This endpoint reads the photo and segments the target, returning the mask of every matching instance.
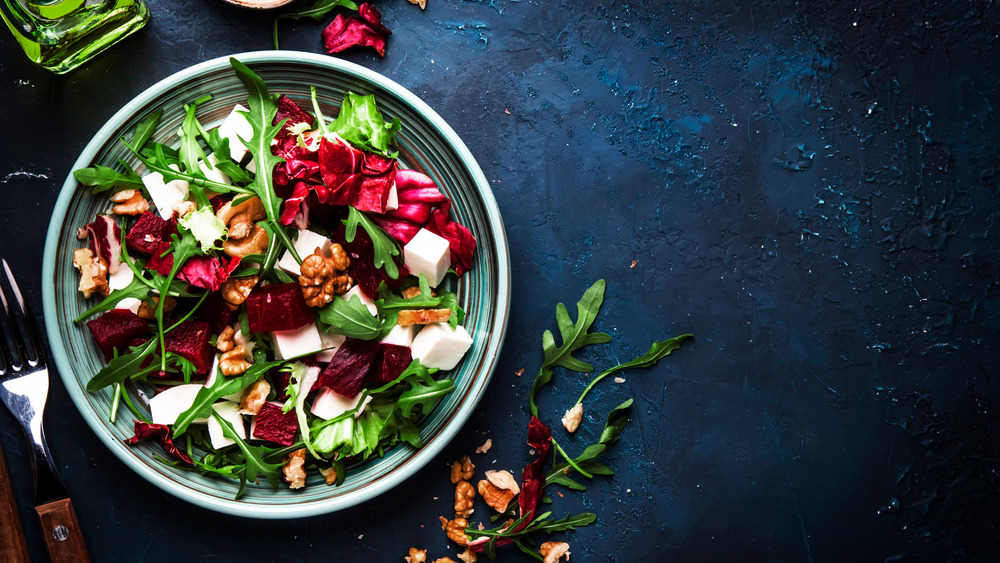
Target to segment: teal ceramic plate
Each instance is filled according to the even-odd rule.
[[[458,388],[425,419],[420,430],[425,446],[418,450],[408,446],[394,447],[382,458],[352,469],[342,486],[328,487],[318,475],[312,476],[306,488],[296,491],[264,485],[250,486],[243,497],[233,501],[238,485],[167,467],[153,457],[163,453],[156,445],[127,446],[122,442],[133,435],[133,420],[122,407],[115,423],[108,422],[113,395],[109,389],[96,393],[86,393],[85,384],[103,365],[103,357],[86,328],[71,321],[87,308],[77,289],[77,274],[72,265],[72,251],[81,245],[75,231],[108,206],[106,197],[93,196],[69,174],[57,201],[47,235],[42,278],[48,281],[43,290],[46,328],[57,370],[85,421],[116,456],[157,487],[197,505],[233,515],[261,518],[288,518],[328,513],[364,502],[405,481],[441,451],[471,415],[495,370],[508,321],[510,286],[509,252],[498,208],[485,176],[469,151],[453,130],[426,104],[395,82],[357,65],[327,56],[296,52],[268,51],[235,55],[265,80],[272,93],[284,93],[309,108],[309,85],[315,85],[324,115],[333,116],[346,90],[373,95],[386,118],[399,117],[404,125],[397,138],[401,167],[420,169],[431,177],[453,202],[452,213],[472,231],[478,242],[474,266],[454,287],[467,316],[464,324],[474,339],[473,347],[452,374]],[[118,138],[131,133],[137,122],[159,108],[165,109],[158,133],[172,135],[159,141],[177,145],[175,133],[183,118],[182,105],[208,93],[214,97],[199,107],[199,119],[211,127],[221,122],[236,103],[245,103],[246,93],[226,57],[195,65],[157,83],[122,108],[93,138],[74,165],[73,170],[98,164],[112,167],[119,157],[137,166]]]

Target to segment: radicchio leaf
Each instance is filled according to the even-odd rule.
[[[319,202],[337,205],[350,205],[361,211],[384,213],[391,187],[397,171],[397,163],[395,159],[357,149],[342,139],[334,137],[333,141],[324,137],[319,150],[319,167],[326,189],[322,190],[316,187]]]
[[[170,426],[162,424],[154,424],[136,420],[134,422],[134,437],[125,440],[126,445],[134,445],[145,439],[152,439],[157,441],[169,455],[189,465],[194,465],[193,461],[189,455],[175,446],[172,441],[170,434]]]
[[[186,261],[176,277],[194,286],[207,289],[213,292],[218,291],[240,262],[240,258],[236,257],[224,262],[217,257],[209,256],[193,256]]]
[[[437,209],[433,213],[430,222],[424,227],[449,241],[450,245],[450,255],[452,267],[458,276],[471,269],[473,262],[473,256],[476,245],[476,240],[467,227],[449,219],[450,201],[446,201]]]
[[[322,33],[325,49],[329,53],[339,52],[354,46],[365,46],[374,48],[380,56],[384,56],[386,47],[386,41],[391,32],[381,24],[381,15],[373,5],[366,3],[359,6],[358,12],[362,19],[345,16],[339,13],[333,21]]]
[[[272,121],[272,125],[276,125],[286,119],[285,124],[281,131],[275,136],[280,141],[287,137],[293,136],[288,129],[301,123],[313,124],[313,117],[285,95],[280,95],[276,102],[277,108],[276,115]]]
[[[117,272],[121,264],[120,258],[121,254],[122,239],[121,230],[114,220],[105,215],[98,214],[94,222],[88,224],[77,230],[77,239],[88,238],[90,248],[96,257],[104,259],[107,263],[108,273],[113,274]]]
[[[447,199],[427,175],[412,169],[399,169],[396,174],[395,179],[399,202],[404,203],[441,203]]]

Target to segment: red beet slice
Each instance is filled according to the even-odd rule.
[[[372,365],[367,378],[378,383],[387,383],[393,381],[409,366],[412,361],[411,351],[409,347],[389,344],[380,344],[380,349],[377,357],[375,361]]]
[[[306,303],[302,296],[300,287],[297,283],[291,282],[283,284],[272,284],[255,288],[245,301],[248,313],[249,327],[252,332],[268,332],[298,329],[315,321],[315,313]]]
[[[148,323],[128,309],[113,309],[98,317],[87,322],[87,326],[104,353],[105,361],[110,361],[116,349],[120,353],[124,352],[126,346],[135,339],[146,334],[148,330]]]
[[[371,369],[380,349],[378,342],[347,338],[317,380],[316,386],[325,386],[342,395],[354,398],[363,387],[368,373]]]
[[[258,439],[273,442],[281,445],[288,446],[293,444],[295,436],[298,431],[296,412],[292,410],[286,413],[282,412],[282,405],[271,402],[266,402],[256,416],[252,437]]]
[[[213,350],[209,343],[212,333],[209,323],[196,320],[187,320],[169,332],[164,335],[167,351],[180,355],[193,363],[198,374],[206,374],[213,363]]]
[[[126,235],[126,242],[130,251],[137,253],[147,258],[153,255],[162,253],[171,241],[171,235],[178,233],[176,221],[172,219],[168,221],[150,212],[142,214]]]

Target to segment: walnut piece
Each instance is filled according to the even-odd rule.
[[[474,511],[473,506],[475,495],[475,488],[467,481],[460,481],[457,485],[455,491],[455,499],[454,508],[456,515],[465,518],[471,516]]]
[[[498,471],[492,470],[486,470],[485,476],[489,482],[499,488],[512,491],[515,495],[520,493],[520,488],[515,478],[509,471],[503,470]]]
[[[220,287],[221,294],[224,300],[231,309],[235,309],[245,301],[259,280],[259,276],[253,276],[239,277],[227,279]]]
[[[234,338],[235,334],[235,328],[232,326],[227,326],[219,335],[217,339],[216,348],[219,352],[230,352],[235,346]]]
[[[228,238],[223,244],[223,251],[229,256],[242,258],[254,254],[263,254],[268,247],[269,241],[268,233],[263,228],[256,224],[252,224],[250,233],[246,236],[239,239]]]
[[[468,456],[463,456],[460,460],[452,463],[450,477],[451,483],[457,485],[460,481],[467,480],[471,480],[474,475],[475,466],[471,461]]]
[[[123,215],[136,216],[149,211],[150,207],[148,202],[137,189],[125,189],[114,194],[110,197],[110,201],[116,204],[112,208],[112,212],[119,215]]]
[[[327,485],[333,485],[336,483],[338,476],[337,469],[333,466],[318,469],[325,479]]]
[[[236,346],[219,357],[219,368],[223,375],[229,376],[241,374],[247,371],[253,365],[246,360],[247,352],[243,346]]]
[[[468,548],[457,556],[459,559],[465,563],[475,563],[478,558],[475,552]]]
[[[95,293],[106,297],[110,292],[107,277],[107,264],[103,259],[96,257],[89,248],[81,248],[74,251],[73,263],[75,268],[79,270],[81,276],[78,288],[85,298],[89,298]]]
[[[456,563],[455,561],[448,557],[443,557],[441,558],[437,559],[432,563]]]
[[[159,301],[159,296],[151,296],[152,303],[145,301],[141,302],[137,311],[137,315],[141,318],[147,320],[154,320]],[[163,310],[165,316],[169,315],[178,303],[174,297],[168,295],[164,303]]]
[[[426,563],[426,550],[419,550],[415,548],[410,548],[408,554],[405,559],[407,563]]]
[[[578,428],[582,420],[583,408],[582,403],[579,403],[566,412],[562,418],[562,422],[567,431],[571,433],[575,432]]]
[[[176,202],[171,205],[171,209],[176,215],[179,218],[183,217],[197,210],[197,204],[194,202],[186,200],[182,200]]]
[[[331,257],[324,256],[321,248],[317,247],[313,253],[303,259],[298,280],[304,298],[308,306],[319,308],[331,302],[334,296],[346,293],[354,283],[346,271],[350,261],[340,244],[333,243],[330,248]]]
[[[479,493],[489,506],[499,513],[505,512],[508,505],[515,496],[514,492],[508,489],[503,489],[486,480],[480,480],[477,485]]]
[[[493,444],[491,438],[488,438],[481,447],[479,447],[474,451],[478,454],[482,454],[487,452],[491,449]]]
[[[236,240],[244,239],[253,232],[256,221],[266,218],[266,211],[259,197],[252,197],[234,205],[235,199],[226,203],[216,212],[216,216],[226,225],[229,239]]]
[[[284,480],[289,483],[290,489],[297,489],[305,487],[306,473],[303,467],[305,460],[306,448],[302,448],[291,453],[284,458],[285,464],[282,468],[284,476]]]
[[[421,10],[425,10],[426,8],[426,1],[428,0],[409,0],[410,3],[414,5],[418,5],[421,9]]]
[[[254,415],[258,413],[266,401],[271,389],[270,385],[265,379],[260,379],[246,389],[241,399],[239,413],[246,414]]]
[[[567,561],[570,559],[569,544],[565,542],[557,542],[548,541],[540,545],[539,553],[543,556],[544,560],[543,563],[556,563],[564,554]]]
[[[419,286],[411,286],[403,289],[401,293],[404,299],[411,299],[420,295],[422,292]],[[431,296],[436,298],[436,293],[434,289],[431,289]]]
[[[402,327],[418,324],[423,325],[440,322],[445,322],[450,318],[451,310],[446,308],[441,309],[408,309],[399,311],[397,324]]]
[[[442,529],[446,531],[447,537],[457,544],[464,546],[468,544],[468,538],[463,530],[468,526],[468,522],[465,518],[457,517],[451,520],[448,520],[442,516],[438,516],[442,524]]]

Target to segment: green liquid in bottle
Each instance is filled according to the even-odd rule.
[[[29,58],[43,67],[60,74],[70,71],[144,25],[149,17],[148,9],[141,0],[0,0],[0,14]]]

